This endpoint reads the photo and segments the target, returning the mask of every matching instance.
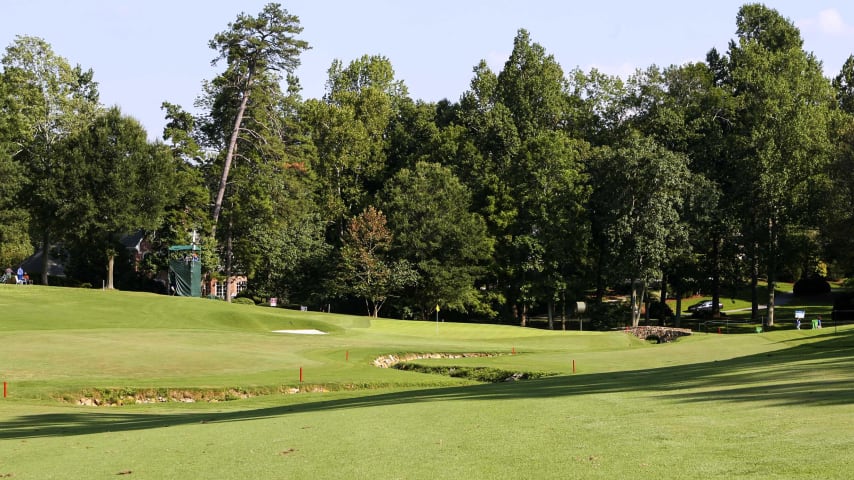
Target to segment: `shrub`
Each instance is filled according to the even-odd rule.
[[[606,330],[619,327],[627,321],[630,317],[630,305],[625,302],[611,302],[595,303],[588,304],[587,314],[592,328],[598,330]]]
[[[233,299],[242,298],[250,299],[256,305],[260,304],[265,303],[264,299],[259,296],[254,292],[248,289],[247,289],[238,293]]]
[[[255,303],[251,298],[243,297],[236,297],[232,299],[232,303],[236,304],[251,305],[255,305]]]
[[[826,294],[831,292],[831,286],[824,278],[816,274],[806,278],[802,278],[795,283],[793,287],[793,293],[797,296],[805,296]]]
[[[541,372],[519,372],[503,370],[489,367],[469,367],[447,366],[429,366],[420,364],[405,362],[395,364],[392,368],[400,370],[443,375],[458,378],[464,378],[486,383],[497,383],[515,380],[537,379],[542,377],[554,375],[549,373]]]
[[[674,313],[670,306],[663,302],[658,301],[654,301],[649,305],[650,311],[650,318],[655,318],[661,320],[668,320],[674,318]]]

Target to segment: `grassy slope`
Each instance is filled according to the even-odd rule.
[[[620,333],[554,332],[499,326],[443,324],[404,322],[298,312],[128,293],[24,287],[0,289],[0,374],[10,385],[10,397],[0,402],[0,474],[23,478],[103,478],[131,470],[133,478],[499,478],[849,478],[853,462],[848,454],[854,447],[854,383],[852,379],[854,332],[850,329],[811,331],[784,330],[758,335],[697,335],[669,345],[649,345]],[[376,388],[318,394],[272,395],[225,403],[136,405],[117,408],[95,408],[61,404],[49,398],[91,387],[168,387],[182,388],[298,385],[298,369],[303,366],[308,384],[372,384]],[[369,362],[378,355],[391,352],[486,351],[509,353],[514,349],[518,355],[431,362],[556,372],[558,376],[535,381],[478,386],[464,380],[373,368]],[[271,329],[314,328],[330,332],[327,336],[290,336],[270,333]]]

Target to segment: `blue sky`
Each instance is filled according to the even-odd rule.
[[[455,102],[468,87],[474,66],[483,58],[498,72],[508,57],[518,28],[524,28],[568,71],[577,67],[586,71],[594,67],[611,74],[626,75],[652,64],[663,66],[701,60],[712,46],[725,52],[728,41],[735,37],[735,16],[743,1],[721,0],[705,2],[682,0],[613,1],[531,0],[435,0],[428,2],[381,0],[342,1],[298,0],[280,2],[290,13],[298,16],[304,29],[301,37],[313,47],[301,56],[302,65],[297,72],[306,98],[322,96],[328,67],[335,58],[346,63],[365,54],[387,56],[413,98],[434,101],[446,98]],[[268,1],[112,0],[0,0],[0,45],[5,49],[18,34],[42,37],[51,44],[56,52],[71,62],[94,70],[104,105],[119,105],[124,113],[140,120],[154,139],[161,135],[164,122],[160,104],[166,100],[191,110],[203,80],[211,79],[225,67],[211,67],[214,52],[206,44],[242,11],[255,16]],[[762,2],[793,21],[800,28],[806,50],[814,52],[824,64],[826,76],[835,76],[848,56],[854,53],[854,2],[843,0],[783,0]]]

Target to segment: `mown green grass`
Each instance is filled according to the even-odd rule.
[[[769,333],[745,335],[696,334],[672,344],[651,345],[619,332],[555,332],[499,326],[378,320],[128,293],[13,286],[0,291],[0,377],[9,384],[9,397],[0,400],[0,474],[20,478],[112,478],[121,473],[134,478],[675,478],[850,478],[854,440],[853,328],[794,331],[781,328]],[[327,386],[329,393],[272,394],[221,403],[169,403],[89,408],[57,400],[92,388],[250,389],[299,387],[298,370],[303,367],[304,385]],[[371,360],[387,352],[501,352],[497,357],[418,361],[425,364],[475,366],[557,373],[544,379],[494,384],[372,367]],[[325,336],[274,335],[272,329],[315,328],[331,333]]]

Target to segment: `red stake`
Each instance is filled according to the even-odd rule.
[[[6,398],[7,396],[7,382],[4,381],[3,384],[3,397]]]
[[[303,381],[303,369],[304,368],[300,367],[299,372],[299,382],[302,383]]]
[[[349,351],[346,351],[345,354],[345,361],[349,361]]]
[[[511,353],[511,355],[515,355],[516,354],[515,347],[513,347]]]
[[[575,373],[576,373],[576,364],[574,358],[572,361],[572,372]]]

